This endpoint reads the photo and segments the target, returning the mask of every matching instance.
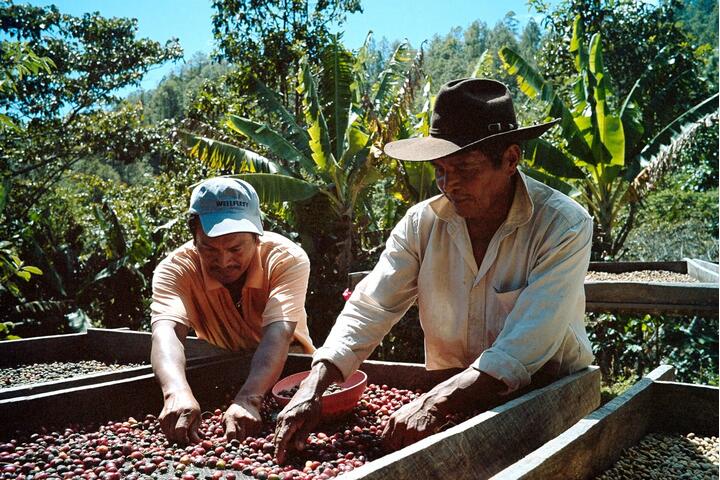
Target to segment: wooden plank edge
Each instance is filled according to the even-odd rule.
[[[650,399],[652,394],[653,380],[649,378],[643,378],[624,393],[583,418],[570,428],[538,449],[493,476],[491,480],[586,478],[611,466],[617,459],[622,450],[637,443],[648,429],[649,419],[636,424],[637,430],[634,435],[624,435],[619,437],[610,452],[603,452],[596,450],[584,451],[578,443],[585,438],[585,443],[595,446],[607,430],[612,430],[610,423],[616,423],[615,427],[622,427],[622,419],[613,415],[617,412],[628,411],[646,399]],[[570,470],[568,463],[570,459],[575,463],[574,468]]]
[[[643,377],[655,381],[674,381],[676,372],[674,365],[660,365]]]
[[[483,413],[447,430],[428,437],[400,450],[389,454],[343,475],[345,480],[394,478],[393,479],[411,478],[398,473],[399,464],[412,462],[413,457],[421,458],[427,456],[430,452],[442,450],[444,444],[454,440],[462,442],[463,434],[474,430],[486,428],[493,430],[504,423],[504,419],[519,407],[531,404],[536,404],[549,393],[561,392],[568,389],[576,382],[584,380],[597,388],[581,389],[578,395],[586,395],[595,408],[600,402],[600,370],[596,367],[590,367],[579,372],[562,378],[545,387],[537,389]],[[488,478],[488,474],[482,475],[476,470],[469,469],[453,471],[450,464],[440,460],[437,464],[438,469],[446,468],[453,479],[469,478],[467,479]],[[478,462],[478,458],[465,460],[469,462]],[[422,475],[430,475],[433,473],[425,470]],[[548,433],[553,437],[560,432]],[[539,423],[545,419],[536,418]],[[502,445],[507,448],[507,443]]]
[[[0,389],[0,400],[25,397],[56,390],[65,390],[95,383],[101,383],[108,382],[130,377],[138,376],[153,372],[152,365],[147,364],[141,366],[126,368],[120,370],[92,373],[80,376],[21,386],[5,389]],[[186,363],[186,367],[208,363],[219,358],[216,356],[207,356],[203,357],[192,357],[187,359]],[[226,357],[232,357],[232,355],[226,355]]]

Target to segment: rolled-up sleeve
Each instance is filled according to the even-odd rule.
[[[486,349],[472,365],[476,369],[484,372],[504,382],[508,387],[509,392],[530,384],[531,376],[541,368],[558,353],[567,337],[576,335],[574,329],[583,328],[584,306],[584,281],[590,257],[592,237],[592,220],[588,217],[567,228],[558,228],[559,234],[547,242],[548,247],[540,255],[529,275],[527,285],[520,294],[514,306],[506,318],[504,326],[490,348]]]
[[[285,252],[285,257],[273,267],[270,279],[270,287],[267,302],[262,317],[263,326],[279,321],[298,322],[304,322],[306,318],[305,302],[310,271],[310,262],[305,252],[296,252],[292,254]]]
[[[189,290],[183,282],[181,273],[171,260],[167,259],[160,263],[154,272],[152,284],[151,323],[161,320],[170,320],[191,327],[191,317],[196,315]]]
[[[313,357],[313,364],[325,360],[335,365],[347,379],[371,353],[389,331],[402,317],[417,298],[417,277],[420,263],[418,249],[416,222],[411,210],[395,227],[386,243],[385,249],[372,272],[358,284],[342,311],[323,346],[316,351]]]

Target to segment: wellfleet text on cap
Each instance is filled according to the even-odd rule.
[[[259,198],[255,190],[249,183],[239,179],[227,177],[216,177],[204,181],[195,187],[191,195],[189,213],[198,215],[204,233],[211,238],[232,233],[248,232],[263,235],[263,230],[259,205]]]

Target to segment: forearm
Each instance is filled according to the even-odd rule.
[[[264,333],[260,343],[253,356],[248,377],[236,396],[236,400],[241,399],[250,400],[259,407],[263,396],[269,391],[279,378],[287,358],[289,346],[293,339],[292,330],[270,328]]]
[[[343,376],[340,370],[334,365],[327,361],[320,361],[313,366],[310,373],[302,383],[302,386],[308,388],[316,396],[320,397],[327,388],[332,384],[338,382],[342,382]]]
[[[496,403],[501,393],[506,391],[507,387],[503,382],[473,368],[469,368],[437,385],[428,392],[428,396],[440,401],[437,404],[441,414],[446,414],[460,412],[481,408],[485,408]]]
[[[151,355],[151,362],[155,376],[162,390],[164,397],[183,391],[190,391],[190,387],[186,379],[185,368],[186,362],[183,341],[173,333],[153,331],[153,337]]]

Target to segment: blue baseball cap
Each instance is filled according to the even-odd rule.
[[[189,213],[198,215],[204,233],[211,238],[232,233],[248,232],[263,235],[263,230],[259,205],[259,198],[255,190],[249,183],[239,179],[227,177],[216,177],[204,181],[195,187],[191,195]]]

